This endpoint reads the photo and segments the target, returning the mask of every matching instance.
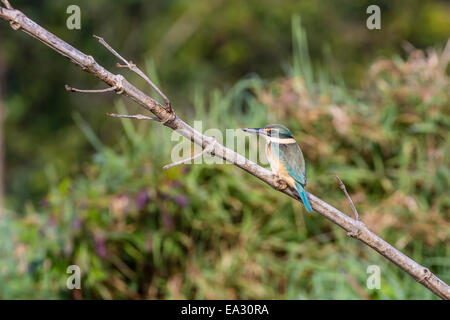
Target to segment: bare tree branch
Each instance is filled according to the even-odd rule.
[[[140,120],[151,120],[155,121],[160,122],[160,119],[156,117],[153,117],[140,114],[132,115],[123,114],[107,113],[106,115],[111,117],[120,118],[128,118]]]
[[[360,219],[357,211],[351,198],[348,193],[344,184],[340,178],[339,178],[337,174],[335,174],[335,177],[338,181],[340,189],[344,192],[349,202],[353,212],[356,220],[360,221]]]
[[[113,91],[117,89],[115,86],[109,88],[92,90],[80,89],[75,88],[68,86],[70,85],[65,85],[65,89],[68,91],[72,92],[89,93],[100,93],[109,92]]]
[[[117,66],[123,68],[128,68],[139,75],[141,77],[162,97],[169,111],[172,112],[172,109],[171,104],[169,100],[163,92],[149,79],[147,75],[142,72],[132,61],[128,61],[125,59],[115,50],[101,37],[94,35],[93,37],[97,39],[104,46],[119,59],[123,61],[126,65],[122,65],[118,63],[117,62]]]
[[[171,167],[185,163],[189,162],[198,158],[206,153],[211,153],[212,150],[214,146],[217,141],[214,139],[203,151],[187,159],[181,160],[167,165],[163,166],[163,170],[165,170]]]
[[[170,108],[166,108],[125,80],[122,76],[111,73],[96,62],[93,57],[86,55],[43,28],[27,17],[23,13],[8,6],[6,0],[1,0],[7,8],[0,8],[0,18],[9,22],[14,30],[20,29],[69,59],[84,70],[92,74],[110,86],[115,86],[121,89],[117,92],[124,94],[158,117],[164,125],[176,131],[185,137],[203,148],[208,148],[208,152],[233,164],[260,179],[275,189],[280,191],[299,201],[300,200],[295,190],[287,186],[285,182],[268,170],[259,166],[250,160],[218,143],[214,143],[209,151],[209,147],[213,138],[205,136],[191,127],[178,117]],[[372,232],[358,220],[353,219],[312,194],[308,193],[308,197],[314,210],[375,250],[409,274],[417,281],[443,299],[450,299],[450,287],[427,269],[408,257]]]
[[[13,9],[13,7],[9,4],[8,0],[1,0],[1,1],[5,6],[7,9]]]

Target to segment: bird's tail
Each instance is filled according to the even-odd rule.
[[[312,208],[308,199],[305,191],[303,187],[300,183],[297,182],[296,184],[296,188],[299,195],[300,196],[305,207],[308,212],[312,212]]]

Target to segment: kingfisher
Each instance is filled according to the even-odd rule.
[[[279,176],[290,186],[296,189],[307,211],[311,213],[312,209],[304,188],[306,185],[305,162],[302,152],[294,137],[289,129],[283,125],[277,124],[273,124],[262,128],[242,128],[243,131],[256,134],[265,138],[267,142],[266,147],[266,155],[271,167],[272,172]]]

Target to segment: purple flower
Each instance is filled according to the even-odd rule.
[[[165,200],[169,198],[169,195],[167,193],[163,192],[161,192],[159,196],[161,198],[159,199]]]
[[[179,180],[175,180],[171,182],[171,184],[172,188],[179,188],[183,186],[181,182]]]
[[[181,168],[183,174],[188,174],[190,171],[191,166],[183,166],[182,169]]]
[[[106,243],[104,236],[101,234],[95,234],[94,236],[95,250],[97,254],[100,258],[106,258],[107,254],[108,254],[107,250]]]
[[[162,211],[161,218],[162,216],[162,223],[164,228],[169,230],[173,230],[174,226],[174,222],[172,216],[166,211]]]
[[[56,226],[58,225],[58,221],[54,214],[53,214],[49,217],[49,221],[48,222],[50,226]]]
[[[79,218],[75,218],[72,223],[72,229],[75,230],[79,230],[81,228],[82,224],[82,220]]]
[[[44,208],[47,207],[48,207],[49,203],[50,202],[46,199],[48,198],[43,198],[40,202],[40,206]]]
[[[139,210],[143,208],[149,203],[150,199],[149,193],[148,193],[146,189],[141,189],[138,193],[136,197],[136,204]]]
[[[152,236],[150,235],[149,235],[146,240],[145,244],[145,248],[146,252],[152,252],[153,246]]]
[[[77,203],[80,209],[83,209],[87,207],[88,203],[89,202],[85,199],[81,199],[81,201],[80,199],[78,203]]]
[[[189,204],[189,199],[183,195],[181,194],[177,194],[179,195],[175,196],[175,199],[174,199],[177,204],[182,207],[187,207]]]
[[[73,246],[72,242],[68,241],[70,242],[67,242],[64,246],[63,251],[66,256],[69,256],[73,251]]]

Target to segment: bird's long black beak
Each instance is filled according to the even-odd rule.
[[[263,128],[241,128],[241,130],[245,132],[257,134],[260,135],[258,134],[263,134],[264,132],[265,131],[261,129]]]

